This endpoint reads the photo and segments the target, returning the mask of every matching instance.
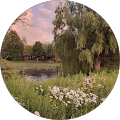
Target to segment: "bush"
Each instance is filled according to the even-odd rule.
[[[17,70],[17,67],[14,65],[9,63],[11,62],[9,60],[9,62],[1,57],[0,56],[1,69],[2,74],[3,78],[7,78],[12,77],[15,73],[19,72]]]

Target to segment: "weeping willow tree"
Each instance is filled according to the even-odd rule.
[[[94,11],[91,9],[81,4],[69,1],[67,1],[63,6],[62,3],[56,8],[55,12],[56,16],[54,21],[53,22],[54,28],[53,32],[54,36],[55,56],[61,58],[62,62],[61,64],[61,68],[64,74],[66,74],[70,73],[71,75],[75,73],[79,73],[81,71],[80,70],[85,73],[87,73],[94,68],[96,73],[100,70],[101,62],[103,60],[112,53],[119,58],[119,52],[117,42],[113,33],[111,29],[104,19]]]

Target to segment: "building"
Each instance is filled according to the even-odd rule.
[[[26,53],[23,55],[23,59],[26,60],[31,60],[31,56],[32,57],[29,53]]]

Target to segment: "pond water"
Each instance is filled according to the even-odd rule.
[[[50,78],[54,79],[57,75],[57,70],[52,71],[54,70],[48,70],[50,71],[46,70],[34,69],[28,69],[24,70],[24,72],[25,76],[26,74],[27,80],[34,80],[36,82],[40,82],[44,81],[49,78]],[[22,71],[21,69],[20,74],[23,74],[23,70]]]

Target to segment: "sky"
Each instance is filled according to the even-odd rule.
[[[20,22],[20,21],[16,23],[17,24],[11,26],[11,29],[16,31],[21,38],[24,37],[26,38],[28,46],[29,45],[31,45],[35,43],[35,41],[46,42],[52,42],[53,40],[53,36],[52,31],[54,27],[52,23],[52,22],[55,18],[55,12],[54,12],[57,6],[58,6],[60,2],[64,3],[66,1],[64,0],[53,0],[51,1],[50,1],[38,4],[26,10],[27,14],[27,15],[23,17],[24,21],[32,26],[33,27],[30,27]],[[25,12],[24,10],[23,12]]]

